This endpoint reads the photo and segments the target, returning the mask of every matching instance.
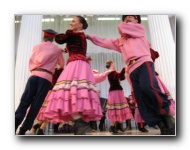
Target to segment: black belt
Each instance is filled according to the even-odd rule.
[[[53,75],[53,73],[45,69],[41,68],[36,68],[31,71],[41,71],[46,72],[52,75]]]

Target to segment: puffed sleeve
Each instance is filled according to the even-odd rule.
[[[114,80],[119,79],[121,81],[125,79],[125,68],[122,68],[121,72],[113,71],[110,73],[109,78]]]
[[[119,75],[121,81],[125,79],[125,68],[122,68],[122,69]]]
[[[62,44],[67,43],[67,42],[71,36],[73,32],[72,30],[67,30],[65,34],[64,33],[58,34],[55,36],[55,42],[59,44]]]

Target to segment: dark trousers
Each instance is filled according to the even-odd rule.
[[[139,111],[141,116],[147,124],[151,127],[157,125],[160,120],[161,122],[162,115],[163,115],[169,112],[169,107],[170,103],[168,100],[166,95],[162,93],[158,85],[158,84],[155,73],[154,64],[151,62],[146,62],[144,63],[133,71],[130,75],[130,79],[132,83],[132,85],[134,92],[135,97],[138,105]]]
[[[36,76],[31,76],[28,80],[23,94],[19,105],[15,113],[15,119],[19,120],[20,122],[20,124],[23,120],[25,118],[24,123],[23,121],[22,127],[27,130],[30,130],[32,127],[34,121],[41,107],[48,92],[52,83],[47,80]],[[29,111],[27,115],[26,114],[26,112],[29,107]],[[24,117],[26,116],[26,118]]]

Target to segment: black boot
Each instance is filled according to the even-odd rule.
[[[118,133],[118,132],[115,127],[116,126],[110,126],[109,132],[114,133]]]
[[[99,125],[99,129],[100,131],[104,131],[104,128],[105,124],[104,123],[100,123]]]
[[[60,123],[56,123],[58,124],[54,124],[54,132],[57,133],[58,132],[58,128]]]
[[[89,127],[91,126],[86,122],[81,119],[83,118],[80,118],[74,121],[74,127],[73,125],[74,129],[74,134],[77,135],[86,135],[87,132],[91,132],[93,130]]]
[[[144,128],[145,126],[145,124],[143,123],[138,123],[138,127],[139,131],[144,132],[150,132],[148,130]]]
[[[146,129],[145,128],[145,123],[138,123],[138,127],[139,131],[144,132],[150,132]]]
[[[27,130],[28,129],[26,129],[22,127],[21,126],[18,134],[19,135],[25,135],[25,134]]]
[[[139,131],[144,132],[150,132],[148,130],[143,127],[144,128],[139,128]]]
[[[103,116],[100,121],[99,128],[100,131],[105,131],[105,121],[106,117],[104,116]]]
[[[168,129],[169,135],[175,135],[175,119],[173,118],[174,117],[169,114],[169,113],[165,115],[164,114],[163,118],[165,125],[166,123],[166,128]]]
[[[132,130],[131,124],[131,120],[126,120],[126,128],[123,130]]]
[[[32,134],[36,134],[37,129],[41,128],[40,127],[40,124],[35,124],[32,128]]]
[[[123,123],[120,123],[116,122],[115,124],[115,128],[117,131],[121,131],[124,132],[123,125]]]
[[[44,135],[44,133],[43,129],[41,129],[39,128],[36,133],[38,135]]]
[[[161,120],[158,124],[158,126],[160,129],[160,135],[169,135],[168,129],[167,128],[164,122],[162,121]]]
[[[92,131],[96,131],[97,129],[97,125],[96,121],[90,121],[90,126],[92,129]]]

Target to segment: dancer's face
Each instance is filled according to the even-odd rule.
[[[74,17],[70,24],[70,29],[74,31],[78,31],[82,30],[83,24],[82,26],[82,22],[81,24],[78,17]]]
[[[133,16],[126,16],[124,20],[125,23],[131,22],[136,24],[137,22],[138,24],[138,19],[137,19]]]

